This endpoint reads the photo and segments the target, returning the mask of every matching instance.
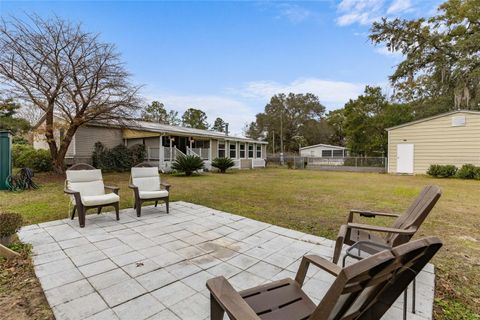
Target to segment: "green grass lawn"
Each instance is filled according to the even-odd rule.
[[[393,212],[402,212],[426,184],[438,184],[443,190],[442,197],[415,237],[434,235],[443,240],[444,246],[433,262],[437,265],[436,317],[447,319],[480,319],[480,182],[454,179],[435,179],[423,176],[395,176],[380,174],[289,170],[281,168],[269,168],[263,170],[237,171],[223,175],[219,174],[206,174],[192,177],[172,176],[163,177],[172,185],[171,194],[172,200],[181,200],[195,203],[274,224],[329,238],[334,239],[350,208],[361,208]],[[35,177],[41,186],[39,190],[16,193],[0,192],[0,211],[14,211],[22,214],[27,224],[35,223],[67,217],[68,199],[63,193],[63,178],[48,174]],[[117,174],[105,174],[106,183],[120,186],[121,207],[131,207],[133,203],[131,190],[127,188],[129,173]],[[380,224],[389,224],[388,220],[379,220]]]

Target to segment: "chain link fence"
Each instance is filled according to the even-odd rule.
[[[283,165],[289,168],[334,171],[372,172],[386,172],[387,160],[383,157],[303,157],[292,155],[278,156],[280,155],[269,155],[267,158],[267,165]]]

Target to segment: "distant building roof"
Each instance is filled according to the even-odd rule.
[[[347,149],[346,147],[330,145],[326,144],[317,144],[315,145],[308,146],[302,147],[301,146],[300,150],[305,150],[307,149],[319,147],[323,147],[332,149],[343,150]]]

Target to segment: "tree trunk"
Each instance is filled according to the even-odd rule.
[[[59,174],[63,174],[65,171],[64,160],[70,144],[72,140],[74,135],[78,128],[78,125],[72,124],[68,127],[68,129],[64,136],[62,141],[61,142],[60,147],[55,158],[53,158],[53,168],[55,172]]]
[[[48,111],[46,112],[45,123],[45,135],[47,143],[49,147],[51,157],[54,171],[58,173],[63,173],[63,164],[60,170],[57,162],[58,154],[58,150],[57,145],[55,139],[53,106],[54,102],[49,101]]]

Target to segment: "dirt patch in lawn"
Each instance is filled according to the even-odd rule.
[[[7,260],[0,257],[0,309],[2,314],[1,318],[4,320],[28,320],[33,319],[40,320],[55,319],[39,283],[35,275],[32,263],[28,256],[23,255],[23,258]]]

